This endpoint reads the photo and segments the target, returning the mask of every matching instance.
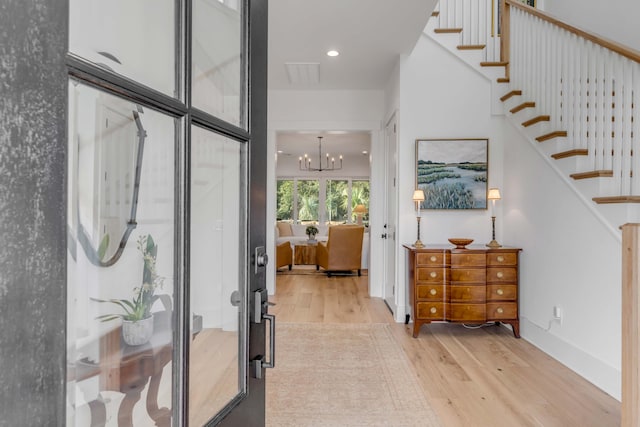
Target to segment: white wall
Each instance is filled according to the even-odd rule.
[[[640,3],[636,0],[610,0],[606,1],[596,0],[544,0],[544,10],[562,20],[579,28],[605,37],[637,50],[640,50],[640,26],[638,22],[640,15]]]
[[[504,238],[510,243],[522,245],[520,280],[520,301],[522,336],[585,377],[616,398],[620,399],[621,323],[621,242],[594,215],[521,134],[510,124],[505,125],[505,137],[510,143],[505,145],[505,197],[503,205]],[[563,323],[552,322],[553,306],[561,306],[563,313]]]
[[[362,90],[364,91],[269,91],[268,118],[268,146],[269,154],[267,168],[267,235],[266,244],[269,258],[275,260],[274,232],[275,216],[276,147],[277,131],[320,131],[325,130],[370,131],[372,152],[383,142],[382,123],[384,112],[384,91]],[[370,226],[371,234],[381,228],[381,210],[382,189],[372,177],[370,197]],[[275,276],[274,263],[269,263],[267,269],[267,287],[270,294],[275,293]],[[381,174],[384,166],[383,159],[371,157],[370,177]],[[368,277],[376,277],[381,262],[372,250]],[[370,280],[370,295],[379,297],[382,291],[380,281]],[[373,245],[379,243],[371,239]]]
[[[517,130],[502,116],[490,116],[490,82],[427,37],[422,37],[411,56],[402,60],[400,83],[400,122],[399,175],[400,243],[412,243],[416,237],[416,221],[411,196],[415,183],[415,138],[489,138],[489,185],[501,188],[503,198],[497,205],[497,240],[506,245],[522,247],[520,281],[521,335],[613,396],[620,398],[620,241],[591,212]],[[488,211],[427,211],[422,214],[421,236],[424,243],[445,243],[448,237],[470,237],[483,244],[490,240],[490,215]],[[547,332],[555,304],[564,311],[563,324],[553,323]],[[403,283],[406,272],[404,255],[398,262],[399,283]]]
[[[415,140],[438,138],[489,138],[489,160],[488,185],[502,188],[502,153],[503,145],[501,117],[492,117],[490,111],[490,81],[470,68],[426,36],[422,36],[412,54],[402,59],[400,77],[399,172],[398,264],[397,273],[397,283],[405,283],[406,270],[405,265],[406,255],[401,245],[415,242],[417,230],[414,204],[411,199],[415,185]],[[475,239],[474,243],[485,244],[491,240],[491,220],[489,210],[448,211],[442,210],[422,211],[421,228],[421,239],[425,244],[446,243],[449,237],[466,237]],[[497,221],[497,240],[502,241],[501,220]],[[400,287],[401,292],[406,292],[405,287]],[[516,245],[524,243],[509,241]],[[399,295],[400,301],[407,299]],[[500,216],[499,204],[497,211]]]

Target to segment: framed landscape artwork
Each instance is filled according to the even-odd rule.
[[[488,139],[417,139],[416,144],[416,188],[424,190],[426,200],[421,204],[421,209],[487,209],[488,147]]]

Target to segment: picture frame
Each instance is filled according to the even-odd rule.
[[[487,209],[488,157],[488,139],[416,139],[416,163],[415,168],[416,188],[424,191],[425,199],[421,204],[421,209],[442,210],[456,210]]]

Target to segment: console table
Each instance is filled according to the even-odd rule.
[[[515,338],[519,338],[518,291],[518,253],[522,249],[511,247],[490,248],[478,245],[472,245],[465,249],[459,249],[446,245],[428,245],[422,248],[417,248],[411,245],[402,245],[406,248],[408,266],[407,275],[409,300],[413,322],[413,338],[417,337],[421,326],[436,321],[477,324],[488,322],[499,322],[511,324]]]

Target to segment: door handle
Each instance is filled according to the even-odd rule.
[[[275,368],[275,315],[268,314],[268,307],[275,304],[269,302],[266,289],[262,289],[254,292],[254,323],[261,323],[264,321],[269,321],[269,360],[267,361],[265,357],[261,355],[252,360],[253,374],[255,378],[262,379],[262,370],[265,368]]]
[[[383,233],[381,236],[382,239],[387,239],[387,233]]]

